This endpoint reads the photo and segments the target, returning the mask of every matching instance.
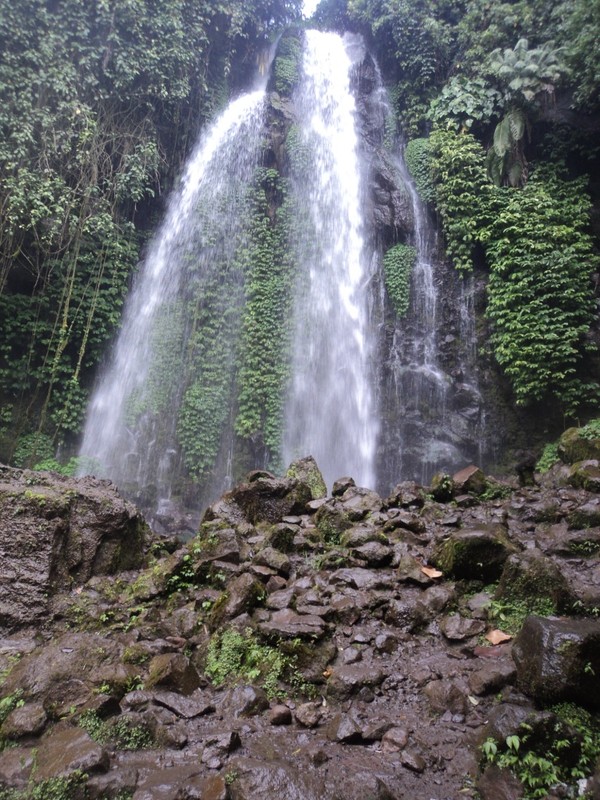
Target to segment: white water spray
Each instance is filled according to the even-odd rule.
[[[361,210],[362,189],[355,102],[350,85],[354,59],[358,64],[365,54],[360,37],[308,31],[300,87],[294,99],[298,116],[300,168],[295,171],[294,190],[297,212],[294,246],[300,262],[295,301],[294,350],[292,360],[292,382],[285,415],[284,462],[308,453],[313,454],[329,485],[338,477],[351,474],[362,486],[375,486],[374,461],[378,430],[374,396],[374,346],[369,318],[369,283],[372,258],[365,243]]]

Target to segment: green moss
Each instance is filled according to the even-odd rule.
[[[409,307],[411,274],[415,264],[417,255],[415,247],[403,244],[398,244],[388,250],[383,258],[384,281],[392,305],[398,317],[403,317],[407,312]]]
[[[151,747],[154,743],[154,739],[147,727],[139,724],[134,724],[126,718],[121,717],[105,720],[101,719],[95,711],[86,711],[80,716],[79,725],[89,734],[92,739],[100,744],[112,743],[117,748],[123,750],[136,750]]]
[[[289,35],[282,38],[277,53],[273,68],[275,80],[275,87],[276,91],[283,95],[290,95],[298,82],[302,57],[303,45],[302,40],[297,36],[291,36]]]

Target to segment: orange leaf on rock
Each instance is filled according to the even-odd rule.
[[[438,578],[443,576],[443,573],[435,568],[422,566],[420,571],[430,578]]]
[[[495,629],[488,632],[485,637],[491,644],[496,645],[510,640],[514,637],[498,629]]]

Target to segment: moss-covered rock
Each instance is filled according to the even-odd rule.
[[[558,445],[558,453],[561,459],[566,463],[570,464],[591,459],[596,460],[600,460],[600,436],[594,435],[594,429],[584,425],[583,429],[575,427],[567,429],[560,437]]]
[[[308,485],[310,489],[313,501],[327,496],[327,488],[321,472],[315,460],[311,455],[307,457],[294,461],[289,467],[286,473],[286,477],[295,479]]]
[[[500,576],[505,562],[509,556],[517,551],[516,546],[510,542],[502,525],[483,525],[479,527],[457,531],[435,548],[432,560],[440,570],[459,579],[480,580],[486,583],[497,580]]]

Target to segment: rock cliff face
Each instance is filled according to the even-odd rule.
[[[71,586],[80,586],[95,575],[107,575],[126,569],[138,568],[142,564],[143,553],[142,546],[147,527],[135,507],[121,499],[108,483],[90,478],[78,481],[56,475],[0,466],[0,635],[42,621],[46,618],[51,597],[57,592]]]
[[[493,481],[474,468],[439,478],[428,491],[411,482],[399,484],[387,499],[342,477],[326,497],[315,463],[305,459],[281,479],[258,471],[207,510],[198,536],[183,546],[174,539],[155,538],[142,569],[140,543],[129,527],[140,523],[133,509],[100,482],[59,480],[37,474],[36,490],[47,502],[26,507],[31,524],[11,533],[37,550],[51,596],[32,603],[28,614],[11,618],[11,637],[0,640],[0,741],[9,746],[0,755],[0,786],[9,798],[26,798],[33,790],[53,796],[150,800],[293,798],[308,800],[412,798],[422,800],[480,796],[486,800],[523,797],[524,783],[502,766],[507,736],[518,736],[522,754],[557,759],[560,780],[573,787],[577,768],[591,776],[600,748],[597,705],[600,682],[600,501],[597,494],[567,486],[562,467],[541,485],[522,488]],[[75,529],[103,555],[76,559],[51,561],[48,537],[67,543]],[[17,515],[15,493],[23,495],[34,473],[4,472],[4,518]],[[16,577],[36,562],[14,550],[4,564]],[[490,738],[498,751],[487,768],[480,745]],[[559,738],[572,742],[566,759],[555,746]],[[74,498],[57,503],[67,485]],[[589,779],[586,789],[598,792],[598,784]]]

